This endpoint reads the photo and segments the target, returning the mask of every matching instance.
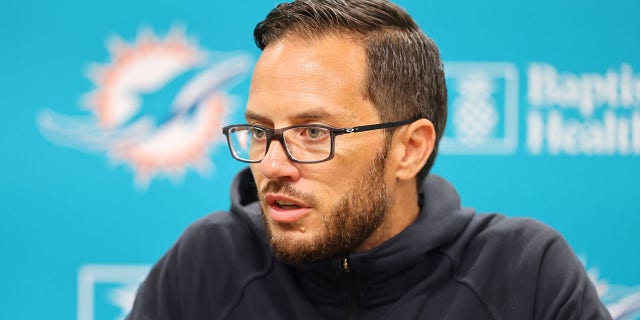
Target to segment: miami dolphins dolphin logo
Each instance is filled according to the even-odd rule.
[[[39,113],[37,122],[41,131],[46,138],[57,144],[85,151],[101,153],[117,164],[128,166],[134,171],[136,185],[143,188],[147,187],[155,176],[163,176],[178,180],[184,176],[186,170],[192,169],[202,174],[210,172],[213,167],[209,154],[213,147],[224,143],[219,133],[234,104],[234,98],[228,94],[228,90],[247,74],[251,66],[251,59],[245,54],[214,54],[203,49],[187,38],[183,28],[174,27],[161,39],[151,30],[140,31],[134,43],[128,43],[116,36],[106,43],[112,60],[102,65],[95,64],[89,67],[88,76],[96,88],[84,96],[83,105],[90,115],[83,117],[62,115],[50,110],[44,110]]]
[[[600,273],[598,268],[593,266],[587,270],[589,278],[593,283],[597,291],[600,298],[606,306],[614,320],[631,320],[640,319],[640,286],[629,286],[614,284],[610,284],[607,280],[600,277]],[[581,260],[586,267],[586,259],[582,256]]]

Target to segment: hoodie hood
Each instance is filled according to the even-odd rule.
[[[412,263],[426,252],[442,246],[454,240],[475,214],[473,210],[461,207],[460,197],[451,184],[439,176],[431,174],[424,181],[421,197],[421,212],[413,223],[402,232],[378,246],[366,252],[354,254],[349,257],[352,269],[362,272],[377,272],[381,270],[402,269],[408,264]],[[231,213],[239,216],[249,224],[252,229],[261,239],[265,239],[264,223],[257,195],[257,189],[250,169],[246,168],[238,173],[231,186]],[[300,267],[307,269],[328,268],[338,271],[342,270],[341,258],[330,261],[322,261],[306,264]]]
[[[256,185],[251,172],[249,168],[245,168],[238,173],[231,184],[230,197],[231,195],[231,203],[230,214],[241,217],[259,237],[258,238],[265,239],[264,222],[262,218],[260,204],[258,198]]]
[[[347,257],[341,257],[291,266],[275,260],[275,269],[283,268],[291,270],[307,296],[314,297],[314,304],[320,313],[329,318],[343,318],[343,310],[355,310],[353,301],[357,301],[355,309],[369,310],[365,318],[379,318],[386,310],[384,306],[388,305],[401,298],[418,283],[428,286],[435,285],[442,275],[451,272],[441,267],[447,265],[437,262],[444,257],[439,251],[455,241],[475,215],[473,210],[461,208],[460,198],[451,184],[432,173],[425,180],[420,200],[421,210],[415,221],[400,233],[376,247],[366,252],[352,254]],[[272,251],[265,237],[264,222],[260,211],[255,184],[249,169],[240,172],[233,183],[231,214],[238,215],[247,222],[262,241],[266,251],[275,259]]]

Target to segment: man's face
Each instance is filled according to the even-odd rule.
[[[334,158],[325,162],[313,164],[292,163],[279,141],[274,140],[262,163],[252,164],[251,168],[257,187],[269,239],[275,252],[281,259],[294,263],[324,259],[344,255],[358,249],[372,237],[384,237],[386,213],[391,204],[386,182],[385,169],[386,152],[384,134],[383,130],[336,136]],[[308,41],[290,38],[275,42],[265,48],[254,70],[246,113],[248,123],[273,128],[304,124],[322,124],[340,128],[378,123],[379,119],[375,108],[364,96],[365,52],[361,44],[339,37],[329,36],[318,40]]]

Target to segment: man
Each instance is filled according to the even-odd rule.
[[[459,196],[449,183],[428,173],[434,161],[446,121],[447,99],[442,65],[436,46],[401,8],[382,0],[304,0],[279,5],[255,28],[255,41],[263,51],[254,70],[245,115],[247,124],[224,127],[233,158],[249,163],[250,168],[239,173],[232,186],[232,206],[229,212],[215,213],[193,224],[153,269],[139,291],[129,319],[606,319],[610,318],[578,260],[559,234],[532,220],[508,219],[500,215],[476,215],[472,210],[460,208]]]

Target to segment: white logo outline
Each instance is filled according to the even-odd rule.
[[[130,288],[129,291],[138,286],[146,277],[149,272],[151,267],[148,265],[108,265],[88,264],[82,266],[78,273],[78,285],[77,290],[78,294],[77,307],[77,314],[78,320],[94,320],[95,298],[95,288],[98,283],[116,283],[125,284]],[[112,301],[113,304],[121,308],[122,313],[121,318],[123,318],[130,310],[135,292],[128,292],[126,299],[119,299],[127,301]]]

